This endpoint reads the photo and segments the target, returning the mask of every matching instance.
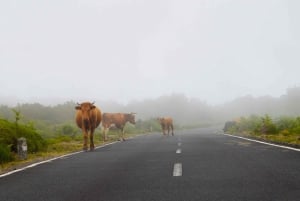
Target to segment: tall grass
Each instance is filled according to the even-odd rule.
[[[300,117],[288,117],[284,116],[276,118],[272,118],[268,115],[262,116],[255,116],[253,115],[249,117],[241,117],[235,120],[236,121],[231,121],[225,124],[224,131],[228,133],[235,134],[252,136],[254,137],[272,141],[281,143],[285,143],[295,145],[300,145]]]

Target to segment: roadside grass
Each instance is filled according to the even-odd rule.
[[[300,134],[288,134],[284,133],[272,134],[259,134],[250,132],[246,132],[245,131],[241,132],[230,132],[230,134],[239,136],[252,138],[254,139],[272,143],[277,144],[289,146],[293,147],[300,148]]]
[[[257,138],[272,142],[281,144],[285,144],[287,145],[300,147],[300,135],[293,135],[275,134],[269,134],[267,135],[255,135]]]
[[[293,147],[300,148],[300,117],[291,117],[283,116],[270,118],[272,117],[270,115],[266,114],[267,115],[261,116],[252,115],[248,117],[242,117],[235,119],[237,120],[229,121],[225,122],[223,130],[225,133],[229,133],[234,135],[250,137],[259,140]]]

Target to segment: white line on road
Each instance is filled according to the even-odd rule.
[[[177,149],[176,152],[178,154],[182,153],[181,152],[181,149]]]
[[[8,172],[0,175],[0,178],[3,177],[10,175],[14,173],[22,171],[27,169],[30,168],[34,167],[38,165],[51,162],[55,160],[60,159],[73,155],[84,152],[85,151],[80,151],[76,152],[64,155],[57,157],[47,160],[35,163],[19,169]],[[100,146],[95,148],[96,149],[102,148],[109,145],[116,143],[119,143],[117,142],[113,142],[111,143],[110,143],[103,145]]]
[[[173,172],[173,176],[182,176],[182,164],[180,163],[175,163],[174,165]]]
[[[224,135],[233,137],[242,139],[250,141],[259,143],[273,146],[282,148],[287,149],[293,150],[296,151],[300,151],[300,149],[290,147],[279,145],[274,144],[261,141],[251,139],[243,137],[231,135],[229,134],[224,134]]]

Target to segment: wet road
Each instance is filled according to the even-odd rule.
[[[46,163],[0,178],[0,200],[7,201],[20,201],[24,200],[39,201],[118,201],[156,201],[160,200],[165,201],[220,200],[224,201],[267,200],[277,201],[288,200],[298,200],[300,196],[300,152],[258,143],[219,134],[213,128],[176,131],[174,136],[167,137],[157,133],[145,135],[99,148],[92,152],[84,152],[62,158]]]

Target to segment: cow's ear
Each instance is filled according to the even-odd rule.
[[[76,111],[77,110],[80,110],[81,108],[81,106],[75,106]]]

